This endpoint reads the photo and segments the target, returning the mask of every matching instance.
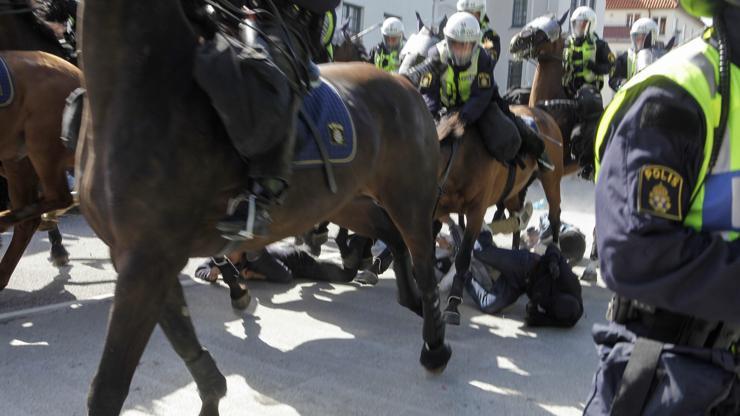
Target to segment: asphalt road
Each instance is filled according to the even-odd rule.
[[[194,258],[183,271],[182,277],[195,325],[202,343],[210,350],[228,381],[229,393],[220,405],[221,415],[431,415],[442,414],[467,415],[579,415],[588,396],[597,356],[590,337],[592,323],[602,322],[610,293],[599,284],[584,283],[585,317],[572,329],[533,329],[523,326],[525,298],[498,316],[483,315],[467,303],[463,308],[463,325],[446,329],[454,353],[445,373],[431,377],[417,364],[421,343],[421,320],[395,303],[396,292],[392,271],[382,275],[378,286],[300,282],[286,286],[261,282],[251,284],[253,302],[247,312],[237,313],[230,308],[227,287],[196,282],[189,277],[200,260]],[[37,234],[8,286],[0,296],[0,415],[85,415],[86,394],[100,357],[115,276],[105,247],[90,230],[82,217],[64,217],[61,226],[72,265],[58,269],[48,263],[49,242],[45,234]],[[159,330],[155,331],[135,375],[125,407],[124,415],[198,415],[200,401],[192,379]],[[593,226],[592,185],[572,178],[563,181],[563,220],[574,223],[588,235]],[[539,201],[542,192],[533,188],[529,199]],[[329,248],[323,256],[337,258],[336,250]],[[3,244],[9,243],[10,233],[4,233]]]

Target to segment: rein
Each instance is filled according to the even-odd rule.
[[[444,187],[450,174],[451,170],[459,145],[460,137],[453,136],[451,146],[451,151],[450,156],[447,162],[444,173],[438,186],[438,195],[435,204],[433,212],[433,218],[435,218],[439,204],[441,198],[444,193]]]

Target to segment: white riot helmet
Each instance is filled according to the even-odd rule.
[[[385,47],[389,50],[399,50],[401,43],[401,39],[403,38],[405,30],[404,26],[401,20],[395,17],[388,17],[383,23],[381,29],[381,33],[383,36],[383,40]]]
[[[486,10],[486,0],[458,0],[457,5],[457,12],[467,12],[474,15],[477,13],[479,21],[485,14]]]
[[[654,20],[650,18],[641,18],[634,22],[630,31],[630,35],[633,51],[638,52],[645,48],[652,48],[657,40],[658,32],[658,27]],[[650,42],[646,42],[649,36]]]
[[[595,11],[589,7],[585,6],[581,6],[574,11],[571,18],[571,32],[574,36],[579,37],[587,36],[592,34],[596,27],[597,19]]]
[[[449,53],[449,58],[454,66],[464,66],[469,64],[473,55],[476,51],[480,40],[480,26],[478,21],[472,14],[465,12],[459,12],[452,15],[448,21],[443,31],[445,36]]]

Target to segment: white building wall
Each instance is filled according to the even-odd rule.
[[[627,14],[639,14],[643,17],[661,18],[666,17],[667,19],[665,35],[659,35],[658,39],[663,42],[668,42],[672,36],[676,35],[677,44],[682,44],[700,35],[703,31],[704,25],[695,18],[687,14],[682,9],[665,9],[661,10],[633,9],[631,10],[626,9],[622,10],[608,10],[605,14],[605,26],[627,26]],[[611,49],[617,54],[626,51],[629,46],[629,42],[620,43],[610,42]]]
[[[407,37],[416,32],[416,20],[415,13],[417,10],[427,24],[431,22],[433,4],[437,8],[437,18],[441,15],[440,10],[443,12],[451,7],[454,11],[455,3],[453,0],[443,0],[441,4],[436,0],[436,4],[431,0],[348,0],[341,3],[337,10],[337,23],[340,27],[344,22],[346,18],[342,13],[344,3],[362,7],[362,28],[368,28],[375,24],[383,22],[385,13],[400,17],[404,24]],[[368,50],[381,41],[380,27],[370,32],[361,39]]]

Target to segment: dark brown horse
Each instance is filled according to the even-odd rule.
[[[360,38],[356,38],[348,29],[348,23],[346,23],[338,29],[341,42],[333,45],[334,51],[334,62],[365,62],[369,59],[366,48],[364,46]]]
[[[67,95],[80,85],[81,75],[79,70],[56,56],[40,52],[15,52],[1,52],[12,74],[16,95],[13,103],[0,109],[0,124],[6,127],[0,134],[0,158],[2,174],[7,178],[12,211],[0,214],[0,224],[5,228],[15,225],[12,240],[0,264],[0,290],[6,286],[33,234],[39,225],[41,214],[68,207],[71,203],[71,196],[67,187],[65,170],[73,166],[73,154],[65,149],[60,138],[62,112]],[[63,56],[65,52],[50,29],[33,14],[30,4],[26,1],[17,0],[0,4],[0,50],[31,50],[40,49]],[[57,267],[67,263],[69,255],[62,244],[62,235],[54,224],[48,234],[51,242],[51,260]]]
[[[209,256],[225,249],[225,243],[214,226],[225,211],[228,198],[243,188],[247,169],[233,149],[207,96],[195,82],[192,73],[199,32],[189,19],[203,3],[193,0],[87,0],[84,4],[81,35],[82,59],[88,93],[88,127],[77,149],[81,208],[96,233],[108,244],[118,278],[103,355],[87,401],[91,415],[117,414],[123,405],[134,371],[157,322],[192,373],[203,399],[202,415],[218,414],[218,403],[225,393],[225,379],[196,337],[177,275],[191,256]],[[335,168],[338,193],[328,191],[321,168],[296,171],[283,205],[272,211],[273,223],[270,238],[252,240],[238,249],[256,250],[275,240],[300,233],[327,219],[365,235],[381,238],[393,247],[399,286],[400,301],[424,316],[421,364],[431,371],[443,370],[452,352],[446,344],[433,265],[432,213],[437,193],[438,146],[434,124],[418,92],[402,78],[389,75],[364,64],[335,64],[322,68],[322,75],[335,86],[346,101],[359,138],[354,161]],[[419,300],[407,284],[414,277],[422,294]],[[371,198],[381,205],[365,203],[362,198]],[[307,53],[297,49],[299,57]]]

